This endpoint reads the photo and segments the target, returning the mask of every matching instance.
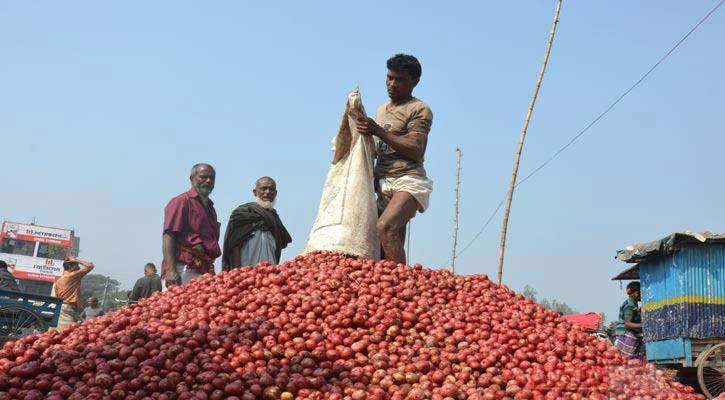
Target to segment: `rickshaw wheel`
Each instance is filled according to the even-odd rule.
[[[0,307],[0,345],[8,341],[14,341],[23,337],[44,332],[48,329],[41,316],[33,310],[20,306],[9,305]]]
[[[714,346],[698,357],[697,373],[698,381],[703,392],[710,400],[725,392],[725,343],[721,343]]]

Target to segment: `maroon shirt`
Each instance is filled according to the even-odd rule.
[[[221,250],[218,242],[220,235],[220,224],[217,219],[217,215],[213,206],[213,202],[210,199],[208,207],[203,204],[194,188],[170,200],[165,209],[164,232],[172,232],[176,234],[177,248],[176,261],[193,267],[193,258],[191,254],[178,248],[178,244],[191,247],[201,244],[210,258],[215,259],[221,255]],[[214,273],[214,266],[210,263],[202,262],[198,271],[202,274],[207,272]],[[162,262],[162,275],[166,267]]]

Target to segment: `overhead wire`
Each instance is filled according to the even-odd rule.
[[[574,136],[563,146],[526,176],[513,186],[518,187],[536,174],[568,148],[589,130],[593,126],[597,123],[638,86],[661,64],[686,40],[713,14],[725,3],[725,0],[721,0],[703,17],[673,46],[645,73],[632,85],[626,90],[603,111],[599,114],[587,125],[578,133]],[[476,241],[489,225],[507,199],[504,197],[486,221],[483,226],[471,240],[453,257],[457,258],[465,252]]]

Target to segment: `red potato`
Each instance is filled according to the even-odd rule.
[[[526,298],[490,281],[485,275],[457,276],[447,271],[355,259],[327,252],[304,255],[278,266],[262,264],[202,278],[82,324],[5,344],[0,352],[0,398],[33,398],[278,399],[322,400],[383,399],[399,400],[452,399],[704,399],[690,388],[673,382],[650,366],[623,358],[616,348],[610,347]]]

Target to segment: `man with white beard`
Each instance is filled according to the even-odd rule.
[[[244,266],[255,266],[259,263],[268,261],[273,264],[279,264],[282,249],[286,248],[292,239],[280,219],[274,207],[277,194],[276,182],[272,178],[265,176],[257,180],[253,191],[255,201],[237,207],[231,214],[224,238],[222,265],[222,270],[226,271]]]
[[[214,274],[214,260],[222,254],[218,243],[220,232],[220,226],[212,201],[209,197],[215,185],[215,170],[211,165],[202,163],[193,166],[190,173],[191,189],[171,199],[165,209],[164,226],[162,240],[163,261],[162,266],[162,276],[165,282],[166,286],[187,284],[191,279],[200,277],[205,273]]]

